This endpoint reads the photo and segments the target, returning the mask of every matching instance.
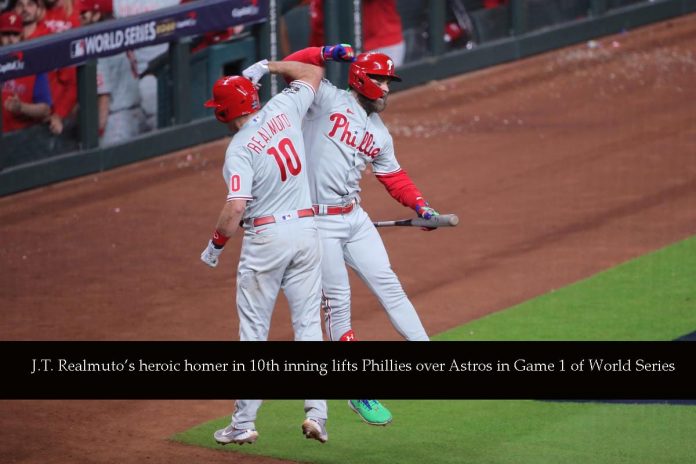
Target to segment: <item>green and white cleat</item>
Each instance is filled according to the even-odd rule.
[[[372,425],[385,426],[392,422],[392,413],[377,400],[349,400],[348,403],[350,408],[360,416],[365,423]]]

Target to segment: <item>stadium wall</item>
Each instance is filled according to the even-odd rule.
[[[435,43],[431,44],[429,57],[405,64],[398,70],[404,81],[394,86],[396,92],[428,82],[518,59],[595,38],[628,30],[651,23],[695,12],[696,4],[693,0],[659,0],[631,4],[608,10],[606,0],[594,0],[590,2],[591,10],[587,17],[565,23],[529,30],[529,19],[521,6],[524,0],[511,0],[508,6],[497,14],[507,15],[510,27],[510,35],[482,43],[474,48],[446,52]],[[20,162],[4,167],[0,162],[0,196],[6,195],[76,177],[106,170],[221,138],[226,135],[226,129],[211,117],[191,121],[187,104],[192,103],[188,91],[191,77],[187,66],[181,66],[181,60],[188,61],[189,55],[181,50],[189,45],[186,40],[176,40],[170,54],[174,71],[173,82],[172,125],[157,130],[121,144],[103,148],[96,147],[94,134],[86,137],[74,148],[89,147],[50,157],[26,156],[27,162]],[[247,57],[238,64],[248,63],[260,57],[277,56],[276,39],[277,20],[268,20],[251,28],[256,45],[256,55]],[[3,136],[0,140],[0,161],[18,157],[22,138]],[[446,1],[430,0],[428,7],[432,18],[442,18]],[[341,14],[342,21],[333,25],[343,31],[353,29],[350,15]],[[81,98],[95,98],[96,92],[82,81],[79,89]],[[342,2],[326,1],[327,16],[331,16],[333,9],[346,8]],[[275,0],[267,5],[270,19],[277,18],[278,8]],[[94,132],[94,118],[85,113],[81,121]],[[267,98],[279,85],[277,81],[263,89],[262,97]],[[436,24],[429,25],[431,37],[440,37],[442,28]],[[486,19],[475,12],[471,16],[477,25],[483,25]],[[329,78],[336,78],[341,69],[334,67],[326,71]],[[80,74],[88,74],[93,63],[81,67]],[[24,150],[45,151],[43,146],[30,147]],[[86,106],[95,106],[94,102],[87,101]],[[37,137],[23,137],[25,141]],[[35,128],[37,133],[45,129]],[[329,31],[329,37],[336,34]]]

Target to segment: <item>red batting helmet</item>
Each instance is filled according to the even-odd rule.
[[[220,122],[227,123],[240,116],[248,115],[260,109],[260,105],[258,93],[256,89],[250,80],[241,76],[227,76],[219,79],[213,86],[213,98],[205,102],[204,107],[215,108],[215,116]]]
[[[358,55],[355,61],[351,63],[349,73],[349,85],[358,92],[369,99],[374,100],[383,96],[383,92],[381,88],[370,80],[369,76],[386,76],[398,81],[402,79],[395,74],[395,68],[393,60],[388,56],[382,53],[374,52],[369,52]]]

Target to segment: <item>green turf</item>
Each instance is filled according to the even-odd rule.
[[[256,423],[261,436],[253,446],[217,445],[212,438],[213,431],[230,423],[228,415],[173,436],[174,440],[194,445],[313,463],[398,463],[543,464],[692,463],[696,457],[696,407],[655,404],[570,403],[525,401],[386,401],[396,418],[389,427],[373,427],[363,424],[343,401],[330,401],[329,442],[325,445],[301,438],[300,426],[303,418],[302,401],[266,401]],[[434,338],[440,340],[668,340],[696,330],[696,238],[692,238],[599,274],[570,286],[446,332]]]
[[[638,258],[574,284],[445,332],[434,338],[441,340],[671,340],[696,330],[696,238],[691,238],[645,256]]]
[[[306,440],[301,436],[302,401],[291,401],[267,401],[262,408],[257,422],[260,438],[255,445],[216,445],[211,437],[214,430],[228,425],[229,417],[206,423],[174,437],[177,441],[228,451],[237,451],[305,462],[345,464],[354,463],[470,463],[480,464],[493,463],[508,464],[577,463],[684,464],[692,462],[696,454],[696,407],[664,405],[630,405],[520,401],[387,401],[396,418],[389,427],[373,427],[363,424],[347,406],[345,401],[330,401],[329,441],[325,444]]]

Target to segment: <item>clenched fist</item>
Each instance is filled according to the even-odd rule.
[[[355,54],[353,49],[350,44],[335,44],[337,45],[325,46],[322,49],[322,55],[325,61],[336,61],[353,62],[355,59]]]
[[[250,80],[256,87],[260,87],[259,82],[261,78],[265,75],[269,73],[268,60],[264,59],[250,66],[242,71],[242,75]]]

